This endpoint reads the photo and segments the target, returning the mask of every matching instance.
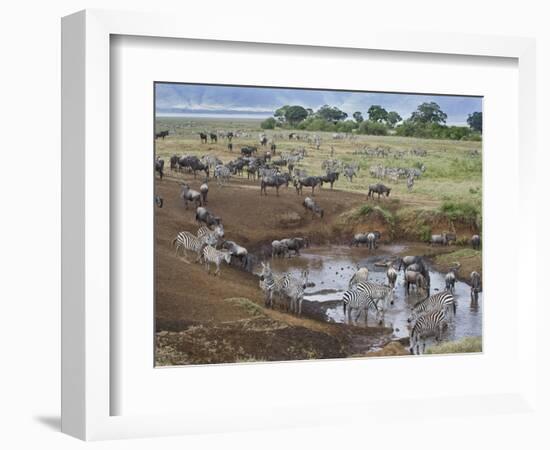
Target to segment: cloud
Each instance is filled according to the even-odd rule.
[[[464,124],[469,113],[482,110],[482,98],[478,97],[366,92],[354,92],[304,89],[271,88],[165,83],[157,83],[156,88],[156,111],[165,112],[178,110],[188,112],[224,112],[266,115],[270,115],[278,108],[286,104],[295,104],[315,110],[325,104],[338,107],[348,113],[350,117],[356,111],[361,111],[365,117],[368,109],[372,104],[378,104],[389,110],[397,111],[403,118],[408,118],[420,103],[434,101],[448,114],[448,124]]]

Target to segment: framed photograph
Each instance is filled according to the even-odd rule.
[[[529,266],[518,262],[535,260],[534,238],[526,235],[521,246],[501,245],[534,218],[529,174],[533,169],[534,42],[518,38],[407,34],[379,31],[349,37],[301,36],[291,31],[284,40],[228,27],[211,34],[192,24],[182,29],[176,19],[163,15],[85,11],[63,18],[63,239],[62,429],[67,433],[86,440],[301,426],[381,419],[398,404],[426,411],[437,408],[441,417],[498,414],[504,407],[517,413],[533,411],[536,394],[536,356],[526,344],[537,339],[529,311],[536,309],[535,287],[516,281],[529,276]],[[501,278],[512,269],[518,276]],[[357,388],[365,383],[378,389]]]

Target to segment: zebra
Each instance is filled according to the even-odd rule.
[[[172,242],[172,246],[176,245],[175,246],[175,256],[177,256],[180,249],[183,249],[184,257],[187,257],[187,250],[197,253],[196,263],[200,260],[201,254],[203,247],[208,244],[202,239],[194,235],[190,232],[186,231],[181,231]]]
[[[216,246],[219,240],[224,237],[224,229],[222,224],[218,225],[212,230],[205,226],[200,227],[197,232],[197,237],[210,245]]]
[[[289,276],[285,278],[285,286],[283,286],[282,291],[290,300],[290,312],[296,313],[300,315],[302,311],[302,306],[304,291],[307,286],[308,282],[309,271],[307,269],[302,271],[300,278],[297,278],[289,275]]]
[[[289,274],[284,274],[280,276],[274,275],[270,265],[262,262],[262,271],[259,276],[260,280],[260,288],[265,292],[265,301],[264,299],[265,306],[273,308],[273,296],[276,295],[280,296],[289,285],[290,281],[290,277]]]
[[[344,176],[351,182],[353,181],[353,177],[357,175],[358,166],[356,165],[346,165],[344,168]]]
[[[453,318],[456,314],[457,303],[453,295],[448,291],[441,291],[416,303],[409,318],[407,319],[409,323],[416,321],[421,315],[430,311],[438,309],[443,311],[446,317],[450,315],[451,310]]]
[[[210,245],[203,246],[202,254],[202,258],[206,269],[209,274],[210,272],[210,264],[212,263],[216,264],[216,268],[215,275],[218,276],[220,275],[220,266],[224,259],[227,264],[230,264],[231,260],[231,255],[229,251],[223,250],[218,250]]]
[[[376,237],[374,233],[371,232],[367,234],[367,247],[370,251],[371,250],[376,248]]]
[[[222,165],[217,165],[215,168],[214,172],[214,176],[216,177],[218,181],[218,185],[221,186],[227,182],[230,179],[231,173],[230,169],[226,166]]]
[[[388,286],[368,281],[358,282],[355,289],[366,293],[375,300],[378,308],[384,313],[387,308],[388,302],[392,305],[394,304],[393,295],[394,289]]]
[[[352,311],[357,308],[358,312],[355,318],[355,324],[364,310],[365,315],[365,324],[368,324],[368,310],[370,309],[376,311],[376,320],[378,321],[380,312],[376,302],[367,292],[355,290],[348,290],[344,292],[342,299],[343,303],[344,316],[347,309],[348,323],[352,323]]]
[[[388,281],[389,286],[393,288],[395,288],[398,274],[397,270],[394,267],[392,263],[388,263],[388,268],[386,273]]]
[[[416,345],[416,354],[420,354],[420,348],[419,341],[423,340],[423,352],[425,351],[426,345],[426,338],[435,335],[436,340],[441,340],[443,332],[448,325],[445,311],[441,309],[435,309],[419,316],[416,320],[410,332],[410,353],[415,355],[414,349]]]
[[[407,179],[407,188],[409,192],[411,192],[413,188],[414,184],[414,177],[410,176]]]

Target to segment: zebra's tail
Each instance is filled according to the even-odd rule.
[[[171,247],[175,247],[174,246],[177,240],[177,235],[176,238],[174,238],[171,242]]]

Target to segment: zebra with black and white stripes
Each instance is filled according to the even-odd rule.
[[[214,263],[216,266],[215,276],[220,276],[220,267],[222,262],[224,261],[229,265],[231,261],[231,254],[226,250],[218,250],[210,245],[205,245],[202,250],[202,259],[206,269],[209,274],[210,272],[210,264]]]
[[[269,263],[262,263],[262,271],[259,276],[260,280],[260,287],[265,295],[265,305],[269,307],[273,308],[273,296],[281,296],[288,287],[290,283],[290,274],[285,274],[281,276],[276,276],[273,272]]]
[[[196,263],[200,260],[203,247],[208,244],[202,239],[194,235],[190,232],[186,231],[181,231],[172,242],[172,246],[176,245],[175,246],[175,255],[177,256],[180,249],[183,249],[184,257],[187,257],[187,251],[191,251],[197,254]]]
[[[456,314],[457,303],[453,295],[448,291],[441,291],[416,303],[413,307],[411,315],[408,319],[409,323],[416,321],[418,317],[425,313],[435,310],[442,310],[448,319],[451,320]]]
[[[356,324],[362,312],[364,312],[366,325],[368,321],[368,310],[370,309],[376,312],[376,320],[380,321],[380,311],[374,298],[370,296],[367,292],[354,289],[344,291],[343,298],[342,296],[344,315],[346,314],[347,309],[348,323],[352,323],[352,311],[357,310],[358,312],[354,321]]]
[[[422,352],[424,353],[426,346],[426,338],[434,336],[437,341],[441,340],[443,332],[448,326],[448,320],[445,311],[442,309],[435,309],[418,316],[410,332],[410,353],[415,355],[414,350],[416,345],[416,354],[420,354],[420,348],[419,341],[422,340],[423,346]]]
[[[205,226],[200,227],[197,232],[197,237],[202,240],[206,243],[215,247],[216,247],[218,243],[224,236],[224,232],[223,225],[218,225],[212,230]]]
[[[357,291],[361,291],[367,293],[370,297],[374,299],[379,309],[384,312],[387,308],[388,304],[394,304],[393,297],[394,289],[389,286],[384,285],[368,281],[364,281],[357,284],[355,288]]]
[[[301,272],[300,278],[290,275],[284,277],[282,289],[282,293],[288,297],[290,305],[290,311],[300,315],[302,311],[302,305],[304,293],[308,282],[309,271],[306,269]]]
[[[218,185],[221,186],[225,184],[230,178],[231,176],[231,171],[227,166],[221,165],[217,165],[214,170],[214,175],[218,182]]]

